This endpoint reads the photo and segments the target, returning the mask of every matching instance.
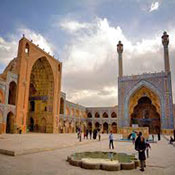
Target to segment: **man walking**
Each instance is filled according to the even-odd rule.
[[[115,149],[114,148],[113,140],[114,140],[112,131],[110,131],[109,138],[109,149]],[[112,147],[113,148],[111,148],[111,147]]]

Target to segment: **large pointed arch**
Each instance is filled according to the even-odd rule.
[[[128,93],[125,99],[124,106],[124,121],[123,126],[129,126],[129,104],[132,96],[137,93],[137,90],[138,92],[141,88],[145,88],[147,89],[151,92],[155,94],[159,99],[160,105],[160,112],[162,127],[164,127],[165,112],[163,106],[164,106],[164,102],[163,97],[161,93],[158,89],[158,88],[154,86],[154,85],[147,81],[143,80],[142,80],[134,86]]]
[[[42,57],[38,59],[37,60],[33,65],[30,75],[29,97],[29,102],[35,104],[36,108],[35,106],[32,111],[29,108],[28,115],[28,129],[30,126],[30,118],[32,117],[36,122],[34,127],[36,131],[36,126],[38,126],[38,131],[43,133],[47,132],[51,132],[53,131],[47,129],[46,124],[48,124],[52,125],[53,121],[53,107],[54,103],[53,99],[54,91],[54,78],[53,71],[49,62],[46,57]]]

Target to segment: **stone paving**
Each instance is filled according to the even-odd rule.
[[[71,166],[66,160],[67,156],[75,152],[90,151],[110,151],[108,148],[108,135],[102,135],[102,141],[92,140],[87,140],[80,142],[77,139],[75,134],[62,134],[58,135],[54,134],[26,134],[22,135],[0,135],[0,149],[4,148],[18,151],[23,148],[23,150],[38,148],[51,148],[56,147],[58,149],[48,151],[31,154],[16,156],[14,157],[0,154],[0,175],[60,175],[91,175],[95,174],[100,175],[111,175],[115,174],[120,175],[137,175],[141,174],[148,175],[175,175],[175,146],[168,144],[168,141],[164,137],[157,143],[152,143],[151,146],[150,157],[147,161],[147,166],[144,172],[140,172],[139,169],[131,170],[123,170],[116,172],[111,172],[99,170],[87,170],[76,167]],[[137,154],[134,149],[134,145],[130,142],[123,142],[115,141],[115,147],[114,151],[120,152],[133,153]],[[119,135],[115,135],[115,138],[119,138]],[[20,147],[19,143],[23,145]]]

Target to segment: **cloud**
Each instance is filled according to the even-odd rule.
[[[21,34],[25,34],[25,37],[30,40],[33,40],[33,43],[37,45],[38,44],[40,48],[44,49],[45,51],[50,53],[52,55],[55,49],[55,48],[44,36],[37,32],[27,28],[21,28],[17,30],[19,31],[18,32]]]
[[[50,52],[50,54],[54,54],[53,53],[54,48],[52,44],[47,41],[44,36],[41,35],[41,34],[27,28],[22,27],[22,28],[17,29],[17,33],[19,34],[13,34],[8,36],[6,40],[2,37],[0,37],[0,67],[1,73],[5,67],[13,58],[17,56],[18,42],[20,38],[20,35],[21,37],[23,33],[24,34],[26,35],[24,36],[30,40],[34,40],[32,41],[36,44],[39,44],[39,47],[43,49],[44,48],[46,52]]]
[[[83,29],[85,29],[89,27],[88,24],[89,23],[80,23],[76,21],[72,21],[66,20],[67,21],[63,21],[60,23],[60,27],[64,30],[69,31],[67,32],[73,33]]]
[[[113,27],[107,19],[96,18],[94,21],[87,23],[82,23],[76,20],[65,19],[61,21],[59,25],[62,26],[62,32],[67,33],[69,38],[60,56],[63,60],[62,89],[66,94],[68,100],[77,103],[87,106],[113,106],[118,104],[118,94],[117,90],[118,86],[118,57],[116,49],[116,45],[120,39],[124,45],[123,58],[123,65],[124,75],[139,74],[146,72],[156,72],[164,70],[163,57],[163,47],[161,43],[161,36],[163,32],[158,31],[158,32],[148,38],[142,38],[137,41],[128,38],[120,26]],[[22,27],[16,31],[18,31],[18,35],[10,35],[6,40],[0,36],[0,65],[8,65],[9,60],[16,56],[19,37],[24,33],[27,38],[32,39],[34,43],[39,44],[41,48],[45,48],[46,51],[54,52],[56,48],[41,34],[32,30]],[[175,86],[175,79],[173,75],[175,75],[175,69],[173,69],[173,65],[175,65],[175,60],[171,59],[173,54],[175,51],[175,37],[175,29],[169,29],[170,41],[169,47],[170,53],[170,59],[172,74],[172,78],[173,90]],[[76,24],[73,30],[71,24]]]
[[[157,10],[158,10],[159,6],[159,2],[152,2],[149,12],[151,12]]]
[[[17,55],[17,42],[13,40],[8,41],[7,42],[4,38],[0,37],[0,64],[1,70],[3,69],[5,65],[7,65],[10,61],[12,59]]]
[[[71,101],[88,106],[108,106],[117,104],[117,87],[118,79],[117,81],[118,73],[118,59],[116,49],[116,44],[120,39],[124,45],[123,60],[124,75],[139,74],[146,72],[158,72],[164,70],[163,57],[163,47],[161,43],[161,39],[162,31],[156,33],[152,37],[152,39],[148,38],[143,38],[139,41],[135,42],[127,38],[123,32],[120,26],[115,27],[111,26],[108,20],[104,19],[98,18],[90,23],[83,23],[84,27],[80,28],[73,33],[72,33],[72,28],[61,28],[69,34],[70,39],[64,49],[63,62],[63,80],[62,78],[63,89],[67,94],[67,98]],[[174,45],[171,36],[170,48],[171,52],[175,51]],[[172,37],[175,33],[175,31],[171,30],[169,33]],[[76,21],[77,26],[81,26],[80,22]],[[66,24],[64,20],[64,26],[70,26]],[[173,78],[173,87],[175,83]]]

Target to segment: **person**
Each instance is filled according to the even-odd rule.
[[[146,167],[146,162],[145,164],[146,158],[145,153],[146,145],[145,140],[143,136],[140,137],[140,142],[138,144],[138,150],[139,154],[140,166],[141,169],[139,170],[144,171],[144,167]]]
[[[79,135],[79,140],[81,143],[82,137],[82,132],[80,128]]]
[[[148,141],[148,138],[146,141],[146,150],[147,158],[149,158],[149,149],[151,149],[151,147]]]
[[[170,137],[170,142],[168,143],[172,144],[174,141],[175,143],[175,141],[171,135]]]
[[[110,131],[109,138],[109,149],[111,149],[111,146],[113,150],[114,148],[113,140],[114,140],[112,131]]]
[[[135,141],[135,150],[138,151],[138,146],[140,141],[141,135],[142,137],[142,132],[138,132],[140,133],[137,133],[137,137]]]
[[[132,134],[131,132],[128,136],[128,140],[130,140],[132,136]]]
[[[88,129],[86,129],[86,139],[88,139]]]
[[[98,134],[98,138],[100,142],[101,139],[101,134],[99,129]]]
[[[92,134],[92,129],[89,130],[90,138],[91,140]]]
[[[154,143],[154,134],[152,134],[152,140]]]
[[[135,144],[136,134],[134,130],[132,133],[132,140],[133,144]]]
[[[86,131],[85,129],[84,134],[84,139],[87,138]]]
[[[158,138],[158,142],[159,141],[161,140],[160,131],[159,129],[157,134]]]
[[[77,138],[79,139],[80,132],[80,128],[78,126],[77,131]]]
[[[95,140],[97,136],[97,129],[94,129],[93,132],[93,139]]]

